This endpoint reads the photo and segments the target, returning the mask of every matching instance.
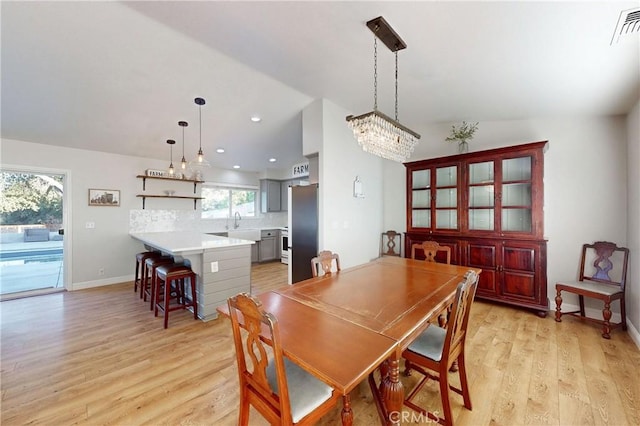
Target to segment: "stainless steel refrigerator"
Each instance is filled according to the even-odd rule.
[[[290,187],[288,211],[289,243],[289,283],[293,284],[312,277],[311,264],[311,259],[318,255],[318,184]]]

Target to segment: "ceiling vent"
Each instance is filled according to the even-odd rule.
[[[619,41],[621,37],[627,35],[640,31],[640,8],[631,9],[625,10],[621,12],[612,38],[610,45]]]

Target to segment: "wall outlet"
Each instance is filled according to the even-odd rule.
[[[94,229],[95,227],[95,222],[86,222],[86,229]]]
[[[216,261],[210,263],[211,272],[213,273],[218,272],[218,262]]]
[[[98,271],[99,276],[100,275],[104,275],[105,271],[104,272],[104,268],[100,268]]]

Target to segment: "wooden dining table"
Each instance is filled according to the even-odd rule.
[[[429,322],[451,304],[458,284],[468,269],[480,273],[479,269],[427,262],[395,257],[381,257],[368,263],[273,290],[256,296],[262,303],[265,311],[272,313],[278,320],[284,355],[343,395],[342,423],[349,426],[353,420],[349,394],[359,383],[368,377],[382,424],[399,424],[404,397],[404,388],[398,376],[402,351],[429,326]],[[228,317],[228,308],[222,305],[217,311]],[[380,369],[380,383],[375,382],[373,372]]]

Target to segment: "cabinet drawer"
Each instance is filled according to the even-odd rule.
[[[264,239],[264,238],[277,237],[278,235],[279,230],[262,230],[261,233],[261,238]]]

